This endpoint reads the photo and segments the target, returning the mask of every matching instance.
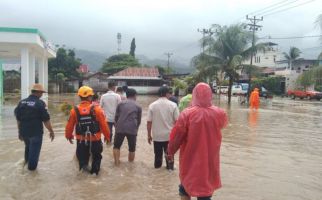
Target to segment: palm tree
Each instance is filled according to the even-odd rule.
[[[242,62],[250,58],[251,52],[256,49],[260,49],[263,45],[261,44],[255,45],[253,49],[251,46],[252,38],[252,34],[244,29],[245,26],[242,24],[238,24],[234,25],[228,26],[213,25],[212,28],[217,30],[212,38],[208,38],[207,45],[207,50],[212,58],[213,66],[215,66],[223,72],[224,72],[226,77],[229,81],[228,97],[228,101],[229,105],[231,101],[231,89],[234,81],[238,80],[239,76],[236,70],[244,67]]]
[[[288,68],[291,68],[292,70],[292,65],[293,61],[300,57],[301,51],[296,47],[290,47],[289,53],[284,52],[284,54],[283,52],[285,58],[288,62]]]

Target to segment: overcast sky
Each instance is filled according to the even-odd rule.
[[[38,28],[53,44],[62,44],[79,49],[85,49],[94,51],[115,53],[117,49],[116,35],[119,31],[122,35],[122,50],[128,53],[131,40],[135,36],[137,46],[136,53],[145,55],[151,58],[166,58],[164,52],[174,52],[173,59],[188,62],[192,56],[200,52],[198,41],[201,37],[201,33],[196,32],[198,28],[208,28],[212,24],[228,25],[234,23],[243,22],[246,14],[256,11],[279,2],[292,3],[278,10],[308,2],[307,4],[276,14],[265,17],[262,23],[263,29],[259,32],[259,36],[282,37],[316,35],[320,34],[320,30],[315,27],[314,23],[318,15],[322,13],[322,0],[217,0],[0,0],[0,26]],[[321,42],[316,38],[309,39],[275,40],[283,51],[288,49],[290,45],[296,46],[302,49],[304,57],[316,57],[317,51],[321,51]]]

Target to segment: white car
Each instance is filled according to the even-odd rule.
[[[247,94],[248,88],[248,84],[242,83],[243,84],[233,85],[232,88],[232,95],[243,95]]]
[[[216,86],[215,93],[219,94],[219,90],[221,94],[225,94],[228,93],[228,86]]]

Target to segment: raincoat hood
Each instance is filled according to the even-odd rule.
[[[192,106],[209,107],[212,105],[212,93],[211,89],[209,85],[205,83],[200,83],[198,84],[197,84],[193,91],[192,96]]]

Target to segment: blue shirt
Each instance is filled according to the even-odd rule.
[[[43,133],[43,122],[49,121],[50,117],[48,111],[47,111],[45,102],[43,101],[38,97],[34,95],[30,95],[28,98],[21,100],[17,106],[14,111],[16,119],[20,122],[19,129],[19,134],[23,136],[24,137],[31,137],[44,134]]]

